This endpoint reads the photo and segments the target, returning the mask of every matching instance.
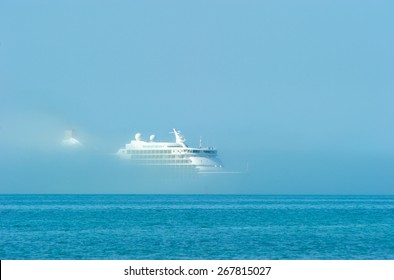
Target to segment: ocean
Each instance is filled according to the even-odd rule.
[[[34,259],[72,259],[81,260],[112,259],[116,260],[129,259],[133,260],[210,259],[237,259],[241,260],[258,259],[355,260],[362,259],[373,260],[394,259],[394,196],[310,196],[293,195],[289,196],[261,195],[0,195],[0,259],[5,260],[21,259],[25,260]]]

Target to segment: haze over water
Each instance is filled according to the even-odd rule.
[[[70,1],[53,1],[39,0],[34,2],[18,1],[1,1],[0,9],[0,193],[243,193],[266,194],[394,194],[394,133],[392,127],[394,120],[394,79],[393,1],[247,1],[202,1],[190,3],[183,1]],[[173,140],[168,133],[174,127],[181,130],[191,146],[198,146],[200,135],[205,145],[216,147],[225,166],[231,171],[250,171],[246,174],[189,182],[179,181],[167,183],[166,174],[152,174],[148,171],[132,170],[112,156],[139,131],[147,140],[151,133],[164,140]],[[65,151],[60,145],[65,129],[76,129],[76,135],[84,146],[77,151]]]
[[[188,1],[69,0],[65,1],[36,0],[32,1],[0,1],[0,259],[361,259],[378,260],[394,258],[394,109],[394,16],[394,1],[335,1],[286,0],[272,1],[234,1],[230,0]],[[153,133],[158,141],[173,141],[172,128],[181,129],[190,147],[197,147],[201,138],[204,146],[216,147],[227,174],[199,175],[166,168],[137,167],[114,155],[139,132],[146,141]],[[81,144],[78,148],[61,145],[65,130],[72,130]]]

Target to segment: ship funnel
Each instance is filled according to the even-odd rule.
[[[142,137],[141,133],[136,133],[135,136],[136,141],[142,141]]]
[[[176,139],[176,143],[180,143],[181,144],[186,142],[186,140],[183,135],[182,135],[180,131],[177,131],[174,127],[173,129]]]

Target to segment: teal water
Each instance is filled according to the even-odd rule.
[[[245,195],[0,195],[0,259],[394,259],[394,196],[283,196]]]

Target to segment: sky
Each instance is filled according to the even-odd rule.
[[[286,194],[394,194],[394,31],[394,1],[323,1],[268,1],[146,1],[114,0],[20,1],[0,0],[0,165],[0,193],[233,193]],[[161,184],[160,180],[146,180],[147,174],[138,176],[111,156],[138,131],[146,137],[154,133],[157,139],[171,141],[173,136],[168,133],[174,127],[181,130],[191,146],[198,145],[201,136],[204,144],[217,147],[222,161],[228,170],[249,171],[241,176],[222,179],[200,179],[192,184],[188,182]],[[84,147],[79,152],[66,153],[58,147],[65,129],[74,128]]]

